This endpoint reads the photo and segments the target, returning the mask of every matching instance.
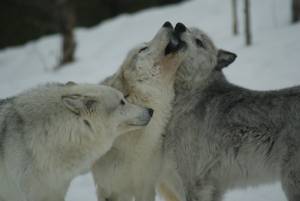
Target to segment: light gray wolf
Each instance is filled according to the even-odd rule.
[[[121,92],[109,87],[89,84],[76,84],[70,82],[66,84],[52,83],[29,90],[11,98],[0,100],[0,201],[63,201],[70,182],[76,176],[89,170],[94,162],[110,148],[113,142],[119,135],[145,127],[150,120],[154,110],[131,104],[126,101]]]
[[[237,56],[233,53],[216,48],[211,39],[202,31],[196,28],[189,28],[179,36],[187,45],[187,54],[178,71],[175,83],[176,96],[171,118],[166,130],[164,143],[165,169],[160,185],[160,190],[167,200],[195,201],[221,201],[224,193],[231,189],[240,188],[273,182],[277,180],[281,181],[282,187],[289,201],[300,201],[300,86],[270,91],[255,91],[244,88],[231,83],[227,80],[222,69],[232,63]],[[184,24],[176,24],[181,28]]]
[[[149,124],[142,130],[128,133],[119,137],[115,142],[111,150],[102,157],[97,162],[93,167],[93,174],[97,189],[98,199],[104,201],[104,200],[117,201],[130,201],[134,198],[139,201],[151,201],[155,199],[155,186],[161,166],[162,140],[162,135],[171,113],[172,103],[174,96],[174,83],[176,71],[185,55],[185,46],[183,42],[172,40],[173,26],[167,21],[151,41],[143,44],[130,51],[124,62],[118,72],[103,82],[105,84],[116,88],[125,94],[129,102],[143,105],[153,108],[155,112]]]

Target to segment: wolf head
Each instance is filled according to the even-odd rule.
[[[36,158],[38,168],[52,172],[62,171],[65,176],[69,178],[79,174],[88,169],[92,164],[96,160],[110,149],[115,139],[122,134],[135,130],[142,129],[149,123],[153,113],[152,109],[128,103],[121,92],[110,87],[92,84],[77,84],[70,82],[66,84],[53,84],[43,85],[18,95],[13,102],[13,107],[14,119],[18,120],[15,126],[22,135],[25,146],[32,151],[33,157]]]
[[[166,22],[160,29],[151,41],[145,43],[131,50],[127,56],[120,69],[115,75],[107,79],[104,83],[118,89],[128,96],[130,101],[141,104],[151,105],[151,102],[156,101],[172,91],[175,78],[176,72],[182,61],[185,56],[185,47],[183,42],[174,44],[170,51],[167,47],[170,42],[174,30],[170,22]]]
[[[185,57],[177,73],[176,82],[176,90],[184,89],[185,90],[194,88],[195,86],[199,86],[206,82],[213,73],[222,71],[222,69],[230,64],[235,60],[236,56],[234,53],[217,48],[212,41],[209,36],[202,31],[196,28],[187,28],[181,23],[177,23],[175,29],[174,36],[186,43],[186,52]]]
[[[73,84],[71,85],[67,84],[66,88],[68,88],[61,96],[61,101],[68,113],[72,113],[78,117],[78,124],[82,123],[84,127],[95,134],[103,132],[112,135],[119,135],[139,128],[147,125],[150,120],[153,113],[152,109],[143,107],[128,103],[121,92],[111,87],[88,84]]]
[[[109,141],[113,140],[118,136],[129,131],[138,129],[147,125],[151,118],[153,113],[152,109],[128,103],[121,92],[111,87],[91,84],[77,84],[68,82],[67,84],[50,84],[36,88],[19,95],[15,100],[17,107],[20,112],[21,116],[26,116],[29,122],[35,122],[28,124],[30,129],[39,137],[35,139],[47,138],[47,142],[56,141],[62,146],[71,145],[75,146],[77,142],[88,144],[90,140],[95,141],[104,139]]]

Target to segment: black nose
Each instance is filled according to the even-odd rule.
[[[148,108],[148,112],[151,117],[153,116],[154,110],[150,108]]]
[[[181,33],[185,32],[187,28],[186,27],[183,23],[177,23],[175,27],[175,32],[180,33]]]
[[[168,21],[166,21],[163,25],[162,27],[168,28],[172,28],[173,30],[173,28],[172,24]]]

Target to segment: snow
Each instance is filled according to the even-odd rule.
[[[21,46],[8,48],[0,51],[0,98],[4,98],[41,83],[53,81],[65,82],[71,80],[79,82],[87,82],[96,83],[117,70],[129,49],[137,44],[150,39],[164,22],[168,20],[174,23],[179,21],[189,25],[198,27],[206,31],[214,40],[217,46],[237,53],[238,57],[235,63],[226,69],[225,73],[232,82],[253,89],[260,90],[275,89],[300,84],[300,24],[290,25],[290,12],[291,0],[251,0],[251,9],[254,44],[250,47],[245,47],[242,34],[236,37],[231,34],[231,23],[230,0],[193,0],[182,4],[150,9],[131,15],[122,15],[102,23],[90,29],[76,29],[76,35],[78,46],[76,57],[76,62],[65,67],[59,71],[52,71],[59,59],[60,39],[58,35],[48,36]],[[255,188],[249,188],[245,190],[235,190],[227,193],[224,201],[282,201],[286,200],[279,183],[266,185]],[[67,196],[67,201],[76,201],[83,200],[96,201],[95,190],[91,175],[89,174],[77,177],[72,184]],[[243,22],[242,13],[243,15],[242,1],[238,1],[240,22]],[[239,31],[243,32],[242,24]]]

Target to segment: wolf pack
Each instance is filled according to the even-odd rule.
[[[269,91],[258,91],[247,89],[229,82],[222,71],[237,58],[235,53],[217,48],[209,36],[198,28],[187,27],[182,23],[177,23],[175,27],[169,22],[165,22],[152,39],[131,49],[123,63],[115,73],[98,84],[82,84],[73,82],[61,83],[48,83],[26,91],[15,96],[0,100],[0,201],[64,201],[69,187],[73,179],[81,174],[91,171],[94,179],[98,201],[154,201],[158,193],[165,201],[222,201],[225,193],[231,189],[248,187],[280,181],[288,201],[300,201],[300,87],[296,86],[284,89]]]

